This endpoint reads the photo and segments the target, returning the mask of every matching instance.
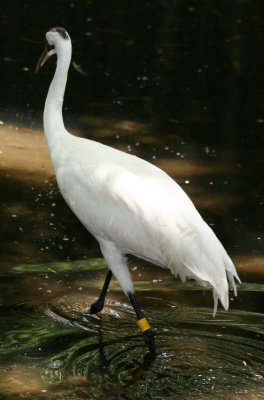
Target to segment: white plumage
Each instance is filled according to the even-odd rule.
[[[46,99],[44,114],[44,129],[51,159],[61,193],[70,207],[85,227],[99,242],[103,256],[125,293],[134,292],[132,283],[125,256],[131,254],[162,267],[168,268],[175,276],[179,275],[184,282],[186,278],[194,278],[199,284],[213,286],[215,315],[219,298],[226,311],[229,307],[228,278],[236,292],[234,277],[240,282],[234,265],[220,242],[211,229],[204,221],[186,194],[164,171],[137,157],[93,141],[73,136],[64,127],[62,115],[63,98],[71,56],[71,43],[68,33],[62,28],[54,28],[46,34],[48,48],[40,61],[39,67],[53,54],[57,53],[57,68]]]

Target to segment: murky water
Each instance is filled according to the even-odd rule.
[[[88,261],[29,266],[25,265],[1,270],[1,304],[0,391],[2,398],[15,398],[19,396],[32,399],[76,399],[80,398],[99,399],[200,399],[255,399],[264,397],[264,347],[263,338],[264,316],[261,312],[263,291],[263,284],[243,284],[239,289],[239,298],[231,300],[231,309],[228,313],[220,309],[216,317],[212,319],[212,299],[210,290],[203,291],[191,282],[184,284],[180,283],[159,268],[132,264],[131,268],[138,299],[150,321],[156,337],[157,355],[155,359],[150,357],[141,335],[136,328],[134,311],[114,280],[111,284],[105,307],[100,316],[90,316],[89,307],[98,294],[105,275],[105,264],[101,258]],[[259,306],[252,309],[247,305],[249,296]],[[148,281],[154,276],[159,279]]]
[[[262,84],[264,60],[262,48],[264,35],[261,3],[246,0],[233,2],[159,1],[92,1],[52,1],[38,2],[29,0],[2,3],[0,22],[1,55],[0,128],[1,229],[0,236],[0,399],[7,399],[137,399],[217,399],[248,400],[264,398],[264,267],[264,208],[263,159],[264,93]],[[130,265],[138,301],[153,327],[158,353],[156,359],[152,359],[136,326],[134,312],[116,282],[112,280],[105,307],[99,317],[89,316],[89,307],[99,294],[105,275],[105,267],[97,244],[75,218],[60,196],[50,164],[42,132],[42,113],[44,101],[56,61],[50,61],[37,77],[33,72],[42,49],[46,29],[59,25],[66,27],[73,40],[73,61],[66,93],[64,111],[66,126],[75,134],[93,139],[142,157],[164,169],[183,187],[233,258],[242,282],[236,299],[232,292],[229,313],[219,308],[216,318],[212,318],[212,291],[202,289],[193,282],[181,283],[164,270],[132,259]]]

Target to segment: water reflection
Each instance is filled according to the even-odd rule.
[[[201,289],[193,282],[182,284],[162,270],[159,276],[151,266],[133,264],[131,268],[139,300],[149,319],[156,336],[157,356],[154,360],[149,356],[143,339],[136,327],[134,313],[115,281],[111,284],[106,306],[99,316],[89,315],[89,306],[95,299],[103,282],[105,264],[101,259],[71,263],[62,263],[47,265],[18,266],[2,270],[1,289],[1,305],[0,392],[3,398],[19,396],[32,399],[41,398],[60,399],[86,398],[97,399],[132,399],[201,398],[216,399],[259,398],[264,396],[264,378],[263,311],[258,305],[263,295],[263,285],[243,284],[239,289],[239,298],[232,302],[230,312],[219,311],[215,319],[212,318],[212,306],[211,291]],[[249,308],[247,302],[249,293],[254,302]],[[147,281],[155,275],[158,279],[153,282]],[[259,313],[254,312],[259,308]]]

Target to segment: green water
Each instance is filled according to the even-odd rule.
[[[145,312],[154,331],[157,349],[157,358],[151,358],[135,323],[135,316],[132,308],[114,280],[110,286],[106,304],[100,316],[90,316],[88,307],[97,297],[105,276],[105,265],[102,258],[71,263],[25,265],[3,268],[1,274],[1,327],[0,362],[0,388],[1,398],[54,399],[219,399],[241,399],[264,398],[264,345],[263,341],[264,317],[261,311],[264,286],[260,284],[243,283],[239,288],[239,297],[234,299],[231,291],[231,308],[228,313],[219,308],[216,318],[212,318],[212,300],[211,291],[202,289],[193,282],[181,283],[168,275],[168,271],[146,265],[132,265],[131,269],[139,302]],[[254,300],[254,309],[249,309],[248,296]],[[152,275],[159,278],[154,281],[148,281]]]

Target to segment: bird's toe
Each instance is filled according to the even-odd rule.
[[[100,312],[103,308],[104,304],[99,300],[98,300],[90,306],[90,314],[96,314]]]

